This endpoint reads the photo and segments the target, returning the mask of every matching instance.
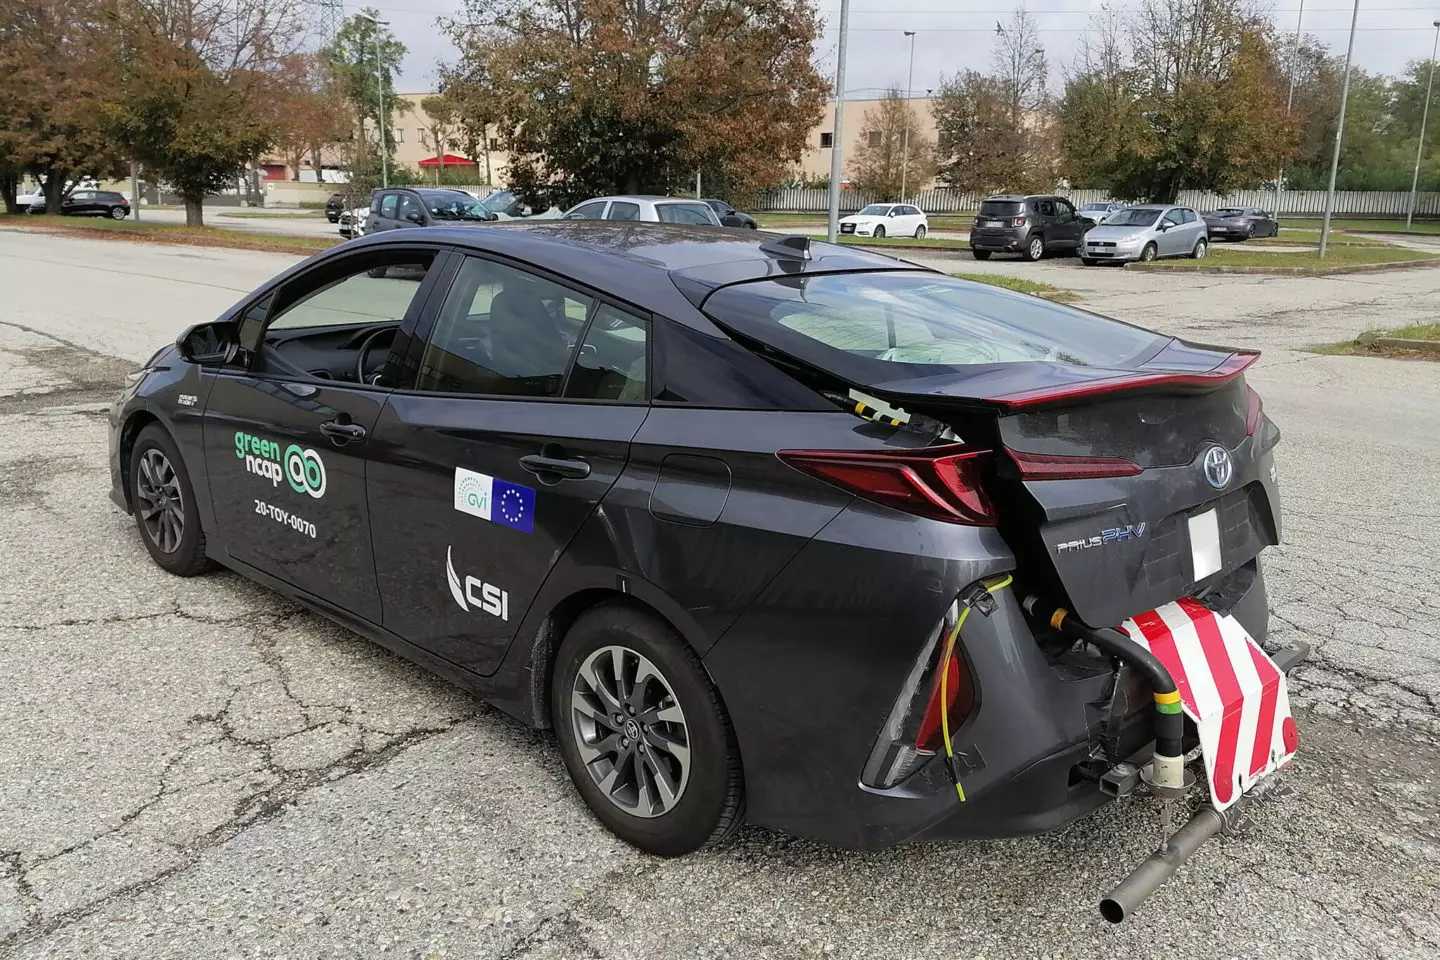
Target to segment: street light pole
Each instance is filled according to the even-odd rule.
[[[1359,0],[1354,0],[1354,4],[1348,42],[1341,102],[1331,166],[1318,254],[1321,260],[1327,255],[1330,224],[1334,206],[1336,180],[1343,136],[1351,73],[1351,65],[1358,13]]]
[[[1436,36],[1432,48],[1432,53],[1426,99],[1423,111],[1415,164],[1407,214],[1407,230],[1411,229],[1416,203],[1419,171],[1423,152],[1429,108],[1435,72],[1435,60],[1437,52],[1440,48],[1440,18],[1432,22],[1436,30]]]
[[[375,45],[378,106],[377,119],[379,138],[379,148],[382,164],[382,188],[388,188],[388,154],[385,129],[385,109],[383,67],[381,60],[380,27],[389,25],[388,21],[381,20],[361,11],[355,16],[373,23],[375,30],[374,37]]]
[[[904,35],[910,38],[909,66],[904,101],[904,135],[903,133],[901,200],[906,200],[908,170],[908,142],[910,111],[909,101],[913,84],[913,67],[916,31],[904,31]]]
[[[842,173],[843,149],[842,133],[847,39],[848,35],[849,0],[841,0],[834,116],[832,135],[832,148],[828,206],[827,240],[832,243],[836,242],[838,230],[840,181]]]
[[[1304,0],[1300,0],[1299,13],[1297,17],[1297,24],[1292,49],[1292,62],[1290,66],[1289,86],[1286,117],[1290,117],[1292,111],[1298,65],[1298,51],[1303,20]],[[1280,212],[1280,201],[1284,172],[1283,163],[1277,175],[1275,189],[1275,199],[1273,215],[1278,219]]]

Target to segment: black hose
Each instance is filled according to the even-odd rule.
[[[1092,628],[1075,618],[1064,608],[1046,604],[1039,597],[1031,595],[1024,602],[1024,608],[1033,616],[1044,620],[1063,635],[1088,642],[1104,652],[1126,663],[1142,674],[1152,687],[1156,702],[1154,729],[1156,743],[1155,754],[1166,757],[1180,757],[1183,752],[1183,715],[1178,709],[1178,688],[1168,668],[1150,651],[1114,628]]]

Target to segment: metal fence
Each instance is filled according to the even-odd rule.
[[[1410,197],[1408,192],[1347,191],[1336,193],[1334,211],[1335,215],[1384,217],[1405,216]],[[759,198],[756,209],[767,212],[823,213],[828,210],[828,192],[824,190],[783,188],[766,191]],[[1227,206],[1256,206],[1270,211],[1275,205],[1274,190],[1245,190],[1224,195],[1201,191],[1181,191],[1177,202],[1204,211]],[[959,213],[975,211],[984,194],[940,188],[924,191],[907,199],[929,214]],[[1282,191],[1277,213],[1290,216],[1323,214],[1326,191]],[[877,198],[863,191],[843,190],[840,196],[841,214],[853,213]],[[1440,193],[1424,192],[1417,195],[1415,212],[1417,217],[1440,217]],[[1059,190],[1057,194],[1068,198],[1077,205],[1110,199],[1103,190]]]

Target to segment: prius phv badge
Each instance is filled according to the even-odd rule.
[[[453,509],[527,533],[533,533],[536,491],[531,488],[458,467],[454,470]]]

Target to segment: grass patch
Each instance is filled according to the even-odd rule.
[[[1212,271],[1236,268],[1240,272],[1274,272],[1304,274],[1323,274],[1339,268],[1440,260],[1440,255],[1386,245],[1332,247],[1322,261],[1316,251],[1277,252],[1212,245],[1206,258],[1202,260],[1180,259],[1160,260],[1142,267],[1148,269],[1191,271]]]
[[[838,236],[837,241],[845,245],[909,248],[924,248],[958,250],[969,250],[968,241],[955,239],[926,237],[921,239],[910,237],[886,237],[880,238],[848,236]]]
[[[328,248],[342,241],[338,237],[332,241],[327,238],[295,237],[272,234],[244,233],[212,227],[190,227],[181,225],[89,218],[40,215],[0,216],[0,225],[49,233],[87,236],[96,238],[193,245],[308,255]]]
[[[1031,295],[1058,302],[1073,302],[1081,299],[1080,295],[1072,291],[1060,288],[1050,284],[1017,277],[996,274],[962,273],[951,274],[956,278],[995,286],[1017,292]]]
[[[1424,235],[1440,235],[1440,221],[1415,221],[1411,229],[1407,231],[1404,219],[1373,218],[1332,218],[1331,223],[1332,232],[1336,230],[1364,233],[1406,233]],[[1282,236],[1286,234],[1292,225],[1313,230],[1317,237],[1323,221],[1321,217],[1307,218],[1294,218],[1281,215]]]
[[[1331,355],[1350,355],[1390,357],[1394,358],[1440,360],[1440,323],[1428,323],[1395,328],[1368,331],[1354,340],[1312,347],[1312,352]],[[1427,341],[1436,345],[1426,350],[1376,342],[1376,338],[1391,338],[1416,341]]]

